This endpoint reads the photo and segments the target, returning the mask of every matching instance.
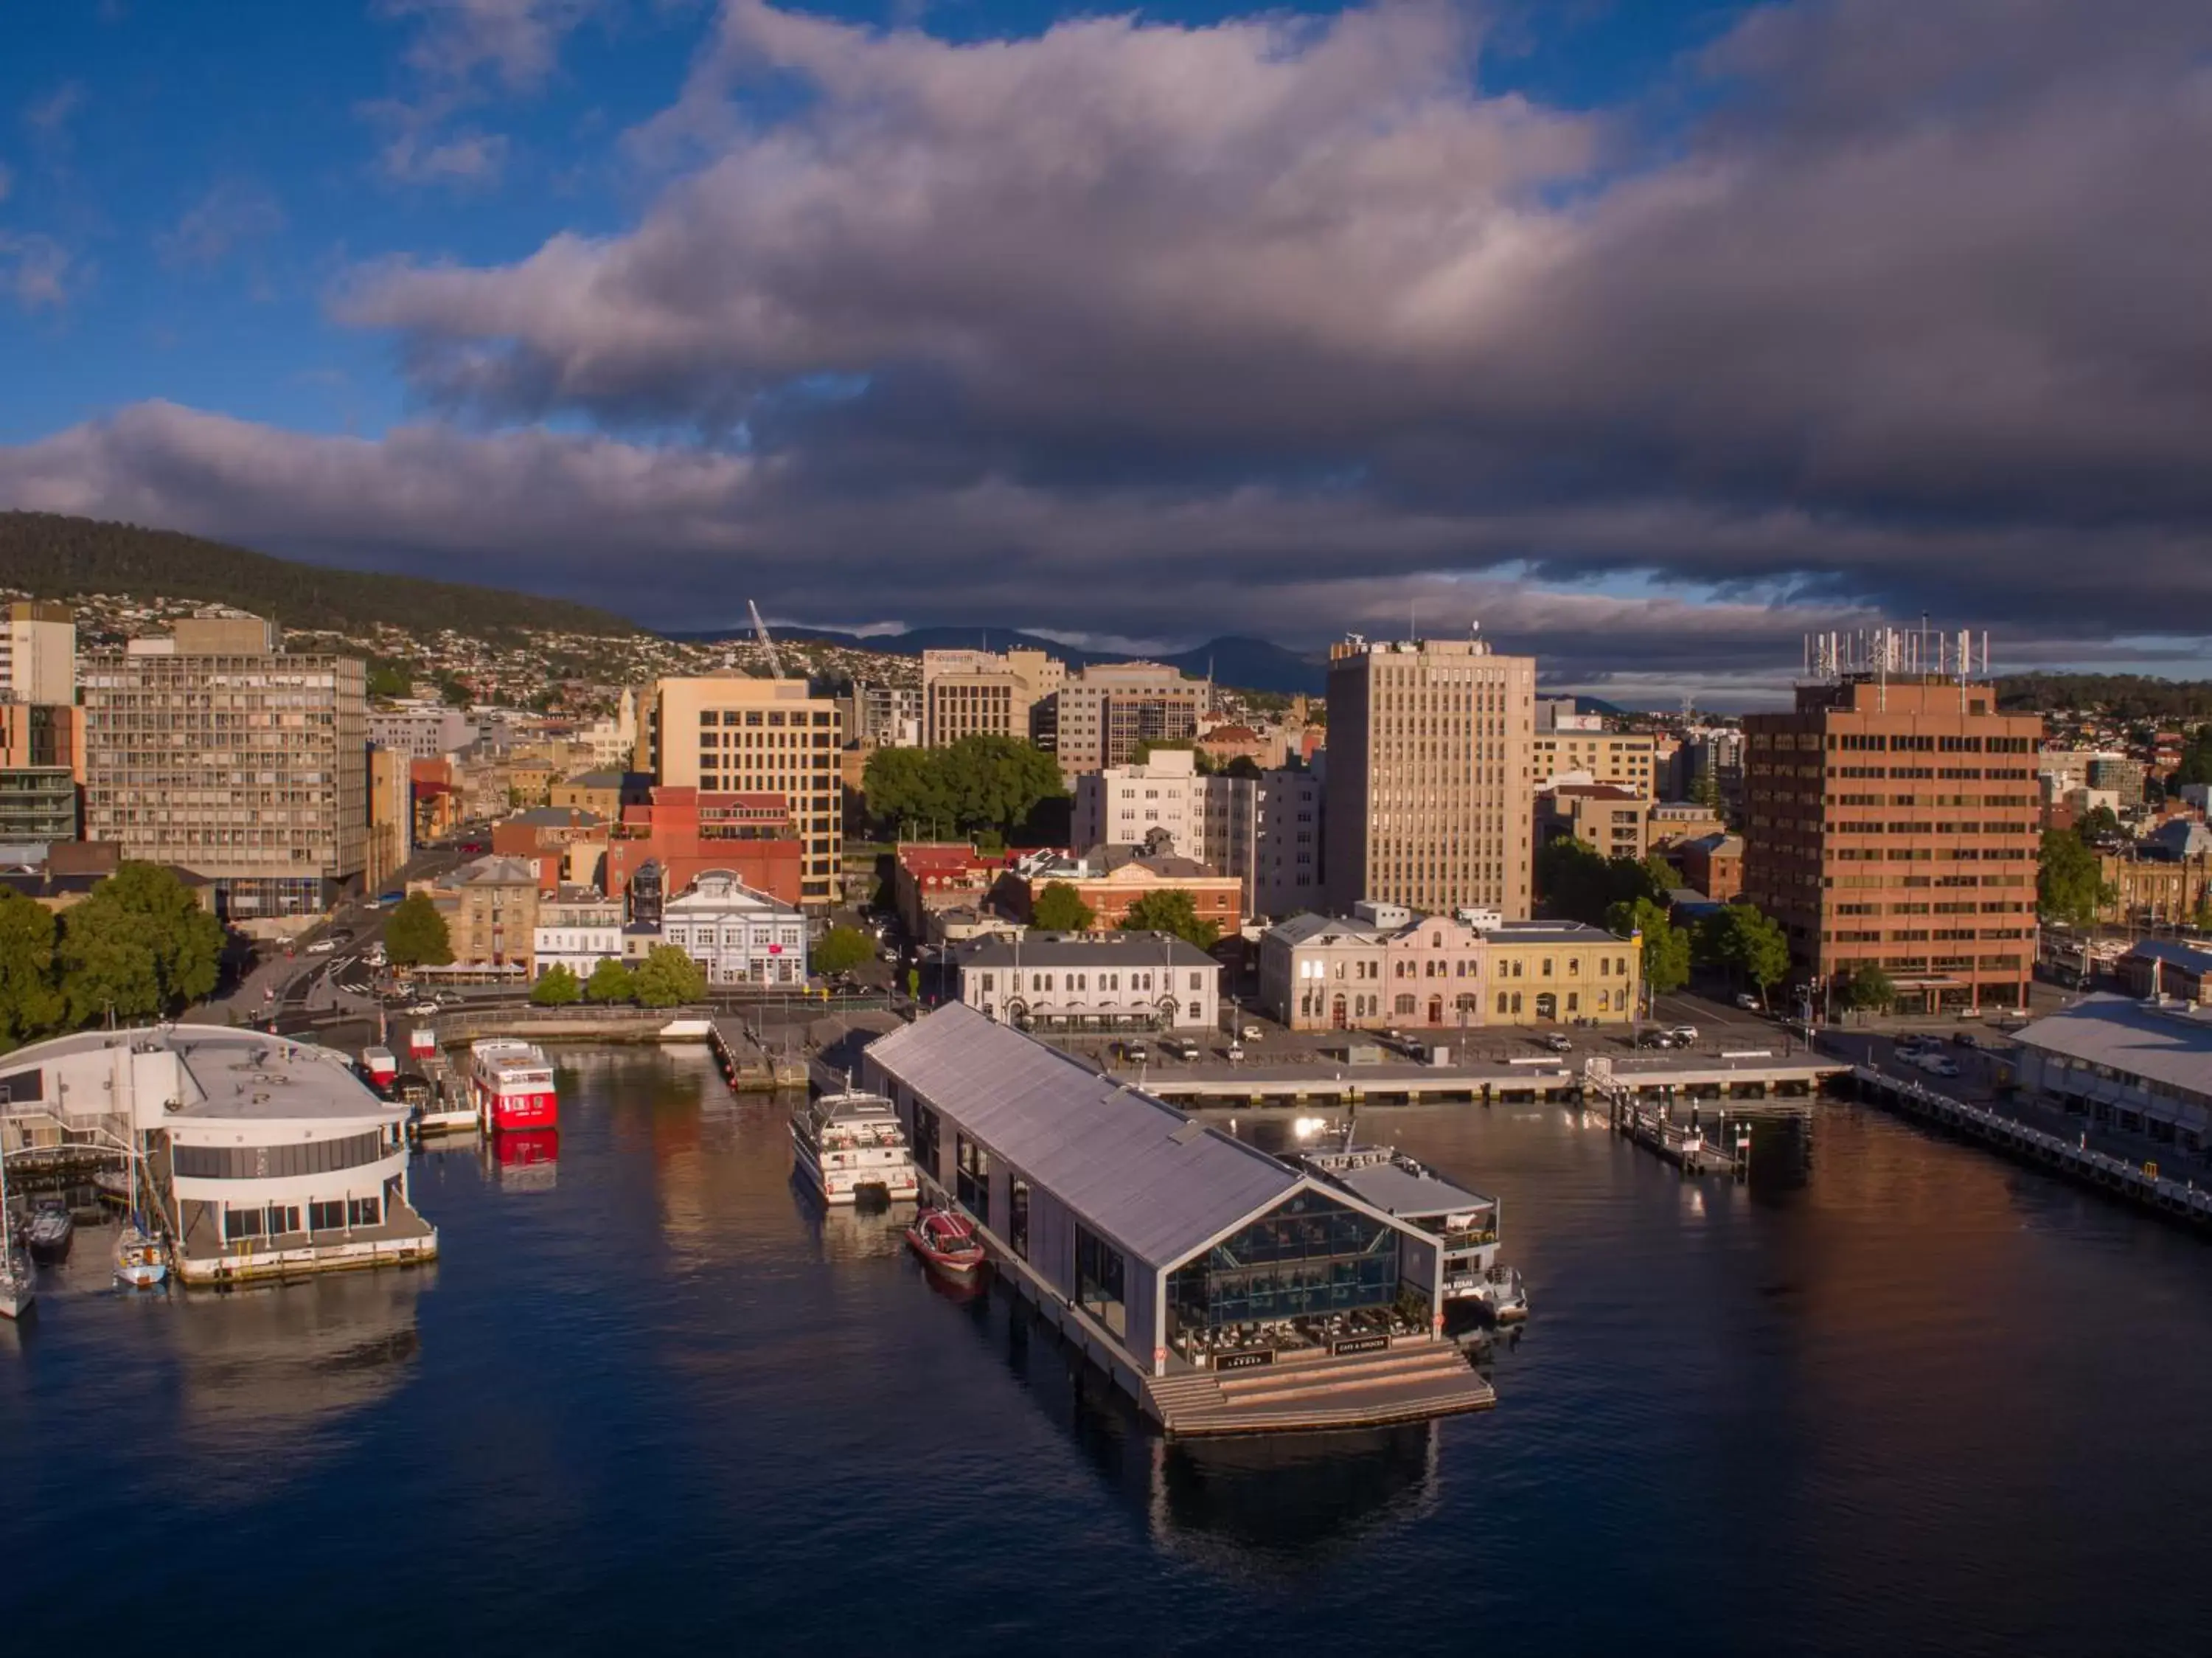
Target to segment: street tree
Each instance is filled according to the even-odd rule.
[[[1547,843],[1535,855],[1534,875],[1537,893],[1552,916],[1602,925],[1613,905],[1644,899],[1663,907],[1669,892],[1675,883],[1662,860],[1605,856],[1577,838],[1562,835]]]
[[[1204,950],[1211,948],[1219,938],[1219,927],[1215,922],[1198,917],[1191,893],[1182,891],[1162,890],[1147,893],[1132,903],[1120,924],[1120,930],[1169,933]]]
[[[637,988],[634,973],[622,961],[608,956],[599,962],[582,988],[585,1000],[594,1004],[609,1005],[632,1003],[637,1000]]]
[[[2039,911],[2045,918],[2081,930],[2092,925],[2112,896],[2112,889],[2104,880],[2097,856],[2070,830],[2045,830],[2041,838],[2037,888]]]
[[[11,889],[0,888],[0,1052],[49,1033],[59,1026],[66,1011],[66,1001],[55,983],[57,923],[52,911]]]
[[[530,1000],[534,1005],[554,1007],[574,1005],[582,996],[582,986],[574,972],[565,965],[556,964],[547,970],[532,987]]]
[[[703,1001],[707,992],[706,975],[701,965],[678,947],[665,944],[654,946],[635,972],[635,997],[641,1005],[650,1008],[665,1008]]]
[[[1667,907],[1648,897],[1641,896],[1614,904],[1607,912],[1603,923],[1613,932],[1626,938],[1641,934],[1640,965],[1644,984],[1651,995],[1666,994],[1688,983],[1691,964],[1691,938],[1687,930],[1673,925]]]
[[[218,982],[224,933],[221,923],[170,869],[149,863],[126,863],[62,917],[58,955],[69,1019],[82,1026],[112,1013],[118,1019],[161,1017],[211,993]]]
[[[848,973],[872,959],[874,950],[868,936],[850,926],[839,925],[830,928],[813,951],[812,964],[817,972],[826,975]]]
[[[453,960],[447,922],[426,893],[409,893],[393,910],[385,930],[385,946],[389,961],[395,967],[448,965]]]
[[[1712,966],[1724,968],[1758,988],[1763,1002],[1768,991],[1788,974],[1790,957],[1786,934],[1780,925],[1749,903],[1729,903],[1701,922],[1694,944],[1694,955]]]
[[[1081,898],[1072,885],[1062,881],[1048,882],[1032,903],[1031,923],[1043,931],[1080,932],[1090,930],[1096,920],[1095,911]]]
[[[1844,1001],[1848,1007],[1855,1010],[1876,1011],[1887,1008],[1894,1000],[1896,994],[1894,984],[1877,962],[1867,961],[1859,964],[1844,980]]]

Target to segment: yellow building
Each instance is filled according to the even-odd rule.
[[[842,716],[837,699],[813,695],[806,680],[730,675],[658,680],[648,692],[641,727],[638,765],[662,786],[697,788],[709,792],[772,793],[784,796],[794,832],[803,842],[800,902],[809,907],[826,906],[838,900],[843,808],[842,783]]]

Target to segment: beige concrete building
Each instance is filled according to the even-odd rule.
[[[1075,780],[1072,834],[1076,850],[1086,852],[1104,846],[1146,848],[1165,838],[1164,850],[1208,866],[1218,875],[1238,878],[1249,907],[1256,863],[1257,783],[1250,779],[1199,774],[1194,752],[1171,749],[1154,752],[1146,762],[1083,775]]]
[[[520,969],[520,977],[532,978],[540,899],[540,877],[536,864],[524,859],[493,855],[478,858],[439,880],[432,889],[432,902],[446,920],[454,966],[476,969]]]
[[[1652,734],[1610,731],[1601,716],[1574,714],[1572,699],[1547,699],[1538,703],[1534,750],[1534,777],[1538,789],[1568,783],[1593,783],[1627,789],[1648,799],[1658,794],[1658,739]]]
[[[1605,857],[1643,858],[1649,849],[1649,802],[1639,791],[1614,784],[1565,783],[1540,790],[1536,797],[1538,844],[1565,837],[1575,838]]]
[[[827,907],[838,898],[843,812],[840,757],[845,741],[839,704],[835,698],[813,696],[806,680],[761,679],[734,675],[659,680],[647,695],[641,730],[638,769],[650,771],[661,787],[692,787],[711,793],[779,794],[786,799],[793,831],[802,842],[800,903],[809,908]]]
[[[72,612],[64,604],[33,600],[11,602],[0,608],[0,702],[66,705],[76,702],[76,636]]]
[[[1357,637],[1332,647],[1328,686],[1329,732],[1325,790],[1327,886],[1332,907],[1346,912],[1361,899],[1380,899],[1429,913],[1488,906],[1513,919],[1528,917],[1531,899],[1534,822],[1533,752],[1535,665],[1533,658],[1496,655],[1480,640],[1368,642]]]
[[[184,866],[214,880],[219,911],[235,920],[312,913],[329,907],[341,886],[366,869],[369,820],[365,664],[355,657],[246,649],[273,643],[274,631],[257,619],[222,616],[181,622],[170,637],[134,641],[126,650],[88,654],[81,664],[86,746],[85,825],[88,838],[119,842],[127,858]]]
[[[1068,677],[1058,694],[1053,724],[1056,752],[1064,777],[1130,764],[1142,741],[1194,740],[1201,720],[1211,713],[1212,689],[1208,682],[1187,679],[1178,669],[1163,663],[1140,662],[1094,665]]]
[[[398,874],[411,856],[413,817],[410,757],[395,750],[373,746],[368,750],[369,821],[363,885],[372,895],[385,889],[385,884]]]
[[[1042,651],[1020,649],[998,654],[984,650],[951,649],[924,652],[920,708],[923,745],[940,748],[971,735],[997,735],[1032,742],[1047,735],[1038,728],[1042,707],[1055,697],[1066,680],[1064,663]]]

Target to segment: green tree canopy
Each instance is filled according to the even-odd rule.
[[[1613,904],[1606,914],[1603,923],[1610,930],[1626,938],[1642,933],[1640,964],[1644,982],[1651,995],[1664,994],[1678,989],[1688,982],[1691,963],[1691,938],[1687,930],[1671,924],[1668,906],[1644,895]]]
[[[609,957],[601,959],[584,984],[583,994],[587,1002],[600,1004],[633,1003],[637,998],[637,988],[634,973],[620,960]]]
[[[1042,930],[1065,932],[1089,931],[1096,921],[1095,912],[1069,883],[1060,881],[1048,881],[1032,902],[1031,923]]]
[[[2112,897],[2112,889],[2104,881],[2097,856],[2073,831],[2053,829],[2042,834],[2037,884],[2039,910],[2045,918],[2078,928],[2091,926]]]
[[[582,993],[582,984],[574,972],[564,964],[556,964],[540,976],[532,988],[529,999],[535,1005],[556,1007],[572,1005],[579,1001]]]
[[[850,926],[839,925],[830,928],[812,952],[812,965],[816,972],[827,975],[849,972],[871,960],[875,951],[868,936]]]
[[[1860,964],[1845,978],[1844,988],[1846,1005],[1855,1009],[1876,1010],[1886,1008],[1895,999],[1895,986],[1886,972],[1876,962],[1866,961]]]
[[[388,959],[395,967],[447,965],[453,960],[447,922],[426,893],[409,893],[394,907],[385,930],[385,943]]]
[[[887,748],[871,755],[863,780],[870,814],[884,824],[938,835],[991,830],[1010,835],[1042,801],[1065,794],[1055,760],[1030,744],[1003,736],[973,735],[942,749]]]
[[[56,918],[46,908],[11,889],[0,888],[0,1052],[52,1033],[63,1021],[68,1004],[56,984]]]
[[[1756,986],[1763,996],[1788,974],[1790,960],[1787,937],[1781,925],[1748,903],[1729,903],[1699,923],[1694,942],[1695,956],[1710,965],[1725,968]]]
[[[1602,925],[1614,905],[1645,899],[1664,909],[1668,892],[1676,883],[1662,859],[1607,858],[1578,838],[1562,835],[1547,843],[1536,854],[1534,873],[1537,893],[1553,916]]]
[[[210,993],[217,984],[224,934],[221,924],[173,873],[158,865],[128,862],[63,917],[58,955],[69,1019],[85,1025],[112,1013],[118,1020],[161,1017]]]
[[[707,994],[706,975],[701,965],[678,947],[665,944],[654,946],[635,972],[635,994],[640,1005],[650,1008],[671,1007],[702,1001]]]
[[[1218,924],[1197,916],[1192,894],[1183,891],[1163,890],[1145,893],[1130,905],[1120,924],[1120,930],[1170,933],[1203,949],[1210,948],[1219,938]]]

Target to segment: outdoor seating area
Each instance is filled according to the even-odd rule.
[[[1394,1308],[1368,1308],[1343,1312],[1209,1327],[1188,1327],[1174,1332],[1169,1341],[1172,1352],[1196,1368],[1208,1368],[1222,1361],[1260,1354],[1275,1356],[1300,1353],[1329,1353],[1346,1350],[1347,1343],[1364,1348],[1428,1335],[1427,1327]]]

